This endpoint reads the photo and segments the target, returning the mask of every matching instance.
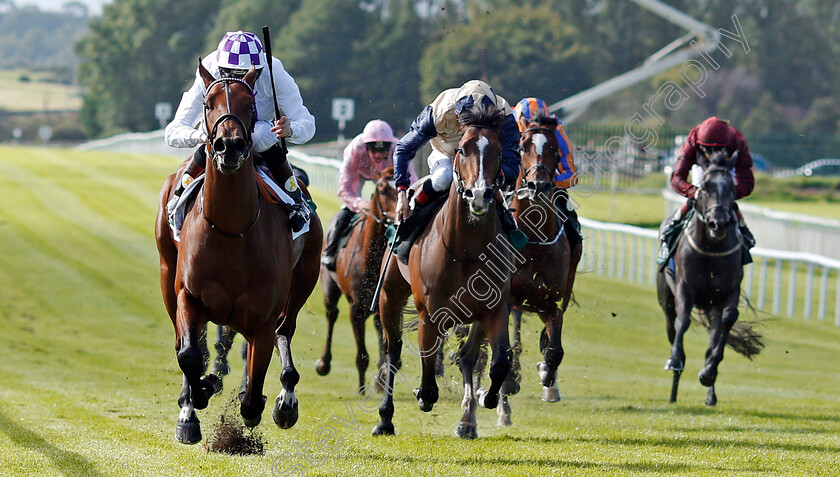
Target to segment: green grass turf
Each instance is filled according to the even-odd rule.
[[[269,408],[280,389],[278,359],[273,360],[265,390],[270,402],[258,430],[266,444],[265,455],[232,456],[206,452],[202,446],[183,446],[173,439],[181,377],[173,350],[174,335],[160,298],[157,255],[152,232],[159,185],[178,163],[171,158],[114,153],[81,153],[68,150],[0,147],[0,350],[0,475],[264,475],[296,465],[314,475],[839,475],[840,464],[840,330],[827,322],[773,319],[763,325],[768,348],[752,362],[728,350],[718,378],[719,405],[711,410],[702,405],[706,390],[696,380],[708,337],[696,324],[686,335],[687,366],[676,405],[667,403],[672,374],[661,370],[670,351],[653,289],[614,282],[589,274],[579,276],[575,292],[580,306],[569,308],[564,328],[565,359],[560,369],[561,404],[542,403],[536,370],[539,319],[525,315],[522,393],[511,399],[514,427],[497,429],[495,411],[478,409],[479,439],[467,443],[454,436],[462,394],[459,372],[450,364],[440,381],[441,399],[430,414],[420,412],[410,391],[419,383],[419,360],[405,350],[403,374],[409,379],[395,386],[396,436],[373,438],[369,432],[379,417],[355,402],[355,351],[345,306],[336,328],[333,369],[329,376],[317,377],[313,366],[323,346],[325,325],[319,286],[300,316],[292,349],[299,371],[300,420],[292,430],[279,430],[272,422]],[[200,414],[206,439],[233,393],[243,368],[236,358],[224,391]],[[329,424],[336,433],[322,445],[333,452],[313,451],[312,462],[301,454],[278,461],[280,455],[314,442]],[[323,218],[328,220],[339,204],[328,192],[314,195]],[[376,349],[372,327],[368,325],[368,349]]]

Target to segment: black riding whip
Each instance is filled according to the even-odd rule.
[[[397,244],[400,228],[403,222],[399,222],[396,228],[393,241],[392,242],[388,253],[385,258],[385,265],[381,272],[374,292],[370,310],[371,312],[375,312],[378,304],[379,293],[383,284],[384,278],[388,268],[388,266],[393,256],[395,247]]]
[[[277,103],[276,89],[273,76],[273,59],[271,47],[269,27],[267,25],[262,27],[263,39],[263,44],[269,71],[273,100],[275,111],[275,121],[285,115],[280,109]],[[288,151],[285,139],[284,137],[280,138],[281,142],[281,147],[284,155],[288,155]]]

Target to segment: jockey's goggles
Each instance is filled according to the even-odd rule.
[[[367,149],[374,152],[386,152],[390,149],[391,143],[382,141],[378,141],[374,142],[366,143]]]
[[[249,70],[245,69],[235,69],[229,68],[221,67],[219,68],[221,77],[242,79],[246,75]],[[256,70],[258,78],[262,71],[262,68]]]

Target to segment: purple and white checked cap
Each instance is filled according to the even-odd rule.
[[[263,46],[258,37],[252,33],[241,31],[227,32],[218,45],[216,55],[217,65],[222,68],[237,69],[249,69],[252,65],[257,69],[264,68],[266,61]]]

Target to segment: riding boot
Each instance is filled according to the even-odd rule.
[[[206,164],[206,148],[203,143],[195,151],[192,157],[183,171],[174,191],[172,199],[167,204],[166,209],[168,215],[172,213],[185,189],[191,182],[203,172]]]
[[[568,206],[568,193],[565,189],[560,189],[560,193],[556,194],[555,205],[563,219],[563,224],[571,250],[574,250],[578,244],[582,243],[582,238],[581,227],[575,208]]]
[[[673,253],[672,249],[681,230],[688,210],[694,205],[690,198],[689,201],[676,211],[670,221],[664,223],[661,227],[659,231],[660,247],[657,256],[657,263],[663,264]]]
[[[338,245],[342,237],[345,235],[355,213],[346,207],[342,207],[336,216],[334,228],[329,235],[327,243],[322,254],[321,263],[330,271],[335,271]]]
[[[311,213],[308,203],[303,196],[302,192],[298,185],[297,180],[294,174],[280,143],[278,143],[267,150],[261,153],[261,155],[274,179],[294,201],[293,209],[289,215],[290,225],[292,232],[299,232],[305,225],[308,221]]]
[[[738,225],[744,247],[748,250],[754,247],[756,243],[754,236],[748,228],[743,216],[740,211],[736,203],[735,207],[735,211],[736,217],[738,221]]]
[[[501,193],[497,191],[497,201],[498,205],[496,209],[501,222],[502,228],[509,241],[515,250],[520,250],[528,243],[528,238],[526,234],[519,229],[512,214],[512,211],[505,204],[501,197]]]

